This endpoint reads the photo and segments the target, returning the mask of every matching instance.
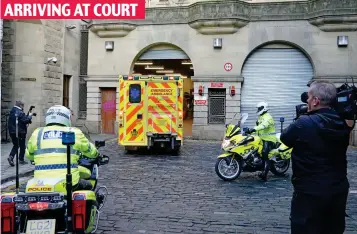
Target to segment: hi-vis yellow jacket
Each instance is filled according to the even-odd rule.
[[[51,126],[37,128],[31,136],[28,142],[26,150],[26,156],[29,160],[34,161],[35,165],[34,178],[66,178],[67,171],[66,167],[67,163],[67,149],[65,145],[62,145],[62,132],[71,131],[75,133],[75,143],[71,148],[71,162],[72,184],[75,185],[79,182],[80,174],[78,163],[80,156],[78,155],[78,151],[82,153],[85,156],[91,158],[97,158],[98,152],[94,144],[90,143],[80,129],[72,127],[67,127],[55,125]]]
[[[276,143],[277,139],[276,140],[275,124],[274,120],[270,114],[266,112],[262,115],[260,115],[257,122],[257,126],[254,127],[258,136],[263,140],[266,141],[271,141]]]

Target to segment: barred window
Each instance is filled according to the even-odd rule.
[[[225,105],[226,107],[226,90],[225,88],[221,89],[216,88],[212,89],[208,89],[208,123],[211,124],[225,124],[225,120],[226,110]]]

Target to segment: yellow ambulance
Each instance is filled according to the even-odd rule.
[[[141,147],[146,147],[149,149],[154,147],[171,148],[173,153],[178,153],[183,142],[183,79],[179,76],[134,76],[124,75],[119,77],[119,91],[118,142],[120,145],[124,145],[127,151],[135,150]]]

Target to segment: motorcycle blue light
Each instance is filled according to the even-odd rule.
[[[63,132],[62,135],[62,144],[65,145],[73,145],[75,142],[75,136],[74,132]]]

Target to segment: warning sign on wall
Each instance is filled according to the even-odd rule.
[[[194,100],[194,104],[197,105],[207,105],[207,100]]]

